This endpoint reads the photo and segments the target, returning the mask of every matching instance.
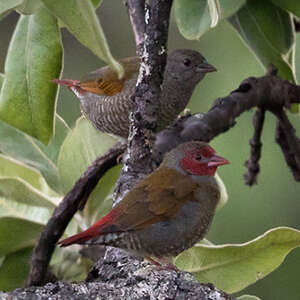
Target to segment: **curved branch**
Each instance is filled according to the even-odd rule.
[[[60,203],[56,208],[52,216],[45,227],[34,250],[32,255],[30,272],[27,283],[28,286],[39,285],[43,284],[47,272],[47,268],[54,250],[57,242],[63,234],[64,231],[72,218],[78,210],[83,208],[89,196],[97,184],[99,180],[107,171],[118,163],[117,160],[120,155],[124,152],[125,146],[118,144],[106,154],[95,160],[91,166],[86,171],[75,184],[73,188],[68,192]]]
[[[207,114],[196,114],[189,117],[185,116],[176,121],[174,125],[164,130],[157,135],[155,146],[155,159],[160,161],[164,153],[175,147],[179,144],[187,141],[196,140],[200,140],[208,142],[218,135],[228,130],[235,125],[235,121],[238,116],[244,112],[254,107],[260,107],[273,113],[284,108],[288,108],[291,103],[300,103],[300,87],[276,76],[269,75],[258,78],[250,77],[242,82],[238,89],[233,91],[226,97],[217,99]]]

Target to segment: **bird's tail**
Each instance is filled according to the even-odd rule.
[[[86,230],[82,232],[65,239],[58,242],[58,243],[61,247],[65,247],[70,245],[73,244],[84,244],[89,240],[95,237],[97,237],[103,234],[115,231],[117,230],[115,226],[113,225],[113,221],[118,217],[119,213],[118,209],[113,209],[105,216],[101,219],[96,222],[96,223]]]
[[[94,235],[94,230],[92,231],[90,230],[94,228],[92,228],[87,229],[87,230],[60,241],[57,243],[62,247],[64,247],[68,246],[72,244],[83,244],[87,241],[91,239]]]

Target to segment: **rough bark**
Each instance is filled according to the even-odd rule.
[[[136,300],[147,299],[151,300],[164,299],[168,299],[181,300],[185,299],[194,300],[207,300],[211,299],[218,300],[228,300],[233,298],[219,290],[210,284],[199,284],[189,273],[170,270],[160,270],[146,263],[130,257],[122,251],[114,249],[114,251],[109,251],[104,260],[99,261],[93,268],[85,282],[75,283],[59,282],[49,283],[42,287],[31,287],[20,289],[7,293],[0,293],[0,299],[7,300],[15,299],[30,300],[56,300],[60,299],[77,300],[87,299],[108,300],[112,299],[117,300]]]

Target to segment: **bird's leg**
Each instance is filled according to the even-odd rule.
[[[154,265],[155,265],[158,270],[162,270],[164,269],[178,271],[178,268],[169,260],[171,259],[166,258],[162,258],[155,260],[150,257],[145,257],[145,259],[152,263]]]

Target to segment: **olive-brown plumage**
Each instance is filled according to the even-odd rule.
[[[136,57],[130,57],[119,61],[124,66],[125,74],[123,78],[119,79],[117,73],[109,67],[103,67],[89,74],[82,81],[74,80],[54,80],[57,84],[67,85],[79,99],[81,104],[81,109],[86,118],[91,121],[94,126],[101,131],[127,138],[128,134],[129,124],[128,116],[134,105],[131,99],[135,89],[139,67],[139,59]],[[158,131],[171,123],[186,106],[196,85],[202,80],[206,73],[216,71],[214,67],[206,62],[205,58],[198,52],[193,50],[184,49],[173,51],[168,57],[162,89],[158,119]]]
[[[220,194],[214,175],[218,166],[228,164],[227,160],[217,155],[215,151],[204,142],[190,142],[180,145],[166,154],[160,167],[155,171],[137,184],[124,198],[121,202],[117,205],[105,216],[84,232],[77,234],[59,242],[63,247],[72,244],[98,244],[119,247],[145,257],[154,257],[158,259],[176,255],[195,244],[199,239],[203,238],[211,223]]]

